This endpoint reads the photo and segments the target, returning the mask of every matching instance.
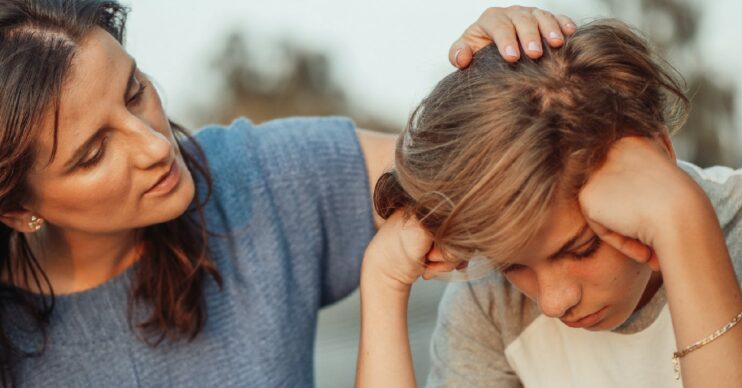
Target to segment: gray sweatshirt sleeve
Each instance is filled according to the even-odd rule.
[[[448,286],[440,303],[437,323],[431,342],[431,370],[427,380],[426,387],[479,387],[483,386],[504,387],[522,387],[520,381],[507,362],[504,351],[506,346],[500,329],[493,318],[496,306],[490,277],[478,282],[453,283]]]

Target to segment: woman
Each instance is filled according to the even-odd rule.
[[[366,250],[361,277],[362,326],[358,386],[414,386],[406,335],[406,304],[412,282],[463,267],[470,258],[483,257],[499,270],[481,279],[450,284],[442,301],[431,350],[432,362],[428,386],[631,387],[733,387],[742,382],[742,297],[738,280],[742,267],[742,171],[725,168],[702,169],[676,160],[668,135],[682,125],[689,103],[672,73],[663,68],[640,37],[617,21],[598,21],[579,28],[560,49],[547,50],[541,60],[506,64],[489,48],[480,51],[468,69],[448,75],[418,107],[397,146],[394,170],[380,179],[375,196],[377,210],[388,219]]]
[[[349,120],[336,118],[281,120],[257,126],[240,119],[227,128],[208,128],[191,137],[167,118],[150,80],[121,46],[127,10],[114,1],[76,0],[7,0],[0,2],[0,166],[0,280],[0,380],[3,386],[313,386],[312,351],[318,309],[348,295],[357,285],[362,250],[374,231],[368,186],[389,160],[392,139],[356,131]],[[457,43],[453,57],[457,65],[465,65],[476,45],[460,46],[469,40],[484,41],[489,36],[482,31],[499,31],[501,44],[514,44],[510,14],[537,14],[518,26],[531,32],[559,26],[552,15],[531,9],[488,10]]]

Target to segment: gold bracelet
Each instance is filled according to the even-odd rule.
[[[691,352],[713,341],[734,327],[742,318],[742,311],[721,328],[717,330],[705,338],[683,349],[683,350],[674,352],[672,359],[674,367],[676,381],[680,379],[680,359]]]

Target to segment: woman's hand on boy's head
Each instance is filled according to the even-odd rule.
[[[474,53],[494,42],[503,58],[509,62],[516,62],[520,57],[521,51],[525,51],[527,56],[534,59],[543,55],[542,37],[548,42],[551,47],[560,47],[564,42],[564,35],[572,35],[576,30],[576,25],[569,17],[561,15],[554,15],[547,11],[532,7],[512,6],[506,8],[492,7],[484,11],[477,21],[468,28],[464,33],[452,46],[449,53],[449,60],[456,68],[465,68],[470,64]]]
[[[633,259],[650,264],[655,269],[659,269],[655,252],[663,234],[674,229],[673,220],[679,219],[676,215],[694,208],[693,203],[707,200],[698,185],[679,168],[666,145],[659,140],[639,137],[626,137],[615,142],[609,151],[603,164],[591,174],[586,184],[579,194],[579,202],[584,216],[591,228],[602,240]]]

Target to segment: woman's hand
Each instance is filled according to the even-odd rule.
[[[559,47],[564,44],[564,36],[573,34],[576,30],[576,25],[569,17],[555,14],[533,7],[511,6],[506,8],[494,7],[486,9],[476,22],[470,26],[452,46],[449,52],[449,61],[458,68],[465,68],[470,64],[474,53],[494,42],[505,60],[509,62],[516,62],[520,57],[521,51],[525,51],[527,56],[534,59],[541,57],[543,53],[542,38],[552,47]]]

